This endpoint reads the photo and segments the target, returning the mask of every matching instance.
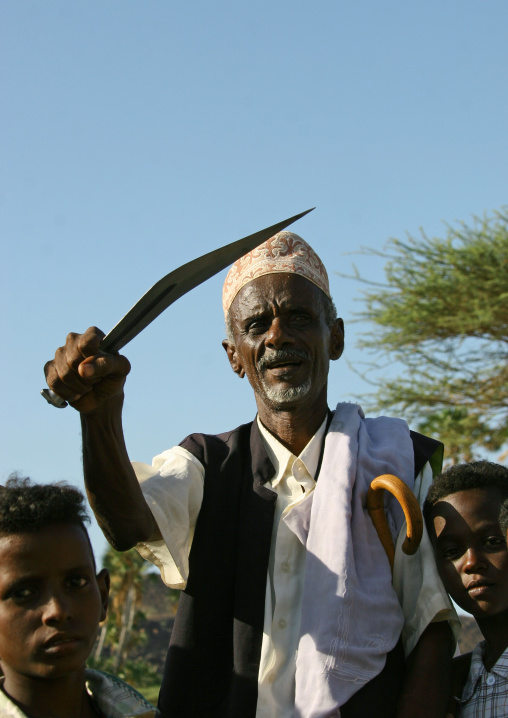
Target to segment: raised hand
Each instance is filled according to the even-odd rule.
[[[86,414],[94,412],[103,408],[112,401],[122,400],[125,380],[130,370],[130,364],[126,357],[119,354],[110,354],[100,351],[100,344],[105,333],[95,327],[91,327],[82,334],[69,333],[65,345],[57,349],[54,359],[46,363],[44,369],[47,383],[50,389],[81,413]]]

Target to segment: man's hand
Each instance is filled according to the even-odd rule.
[[[114,399],[123,397],[123,388],[126,377],[130,370],[130,364],[126,357],[116,354],[108,354],[100,351],[100,343],[105,334],[95,327],[91,327],[82,334],[69,333],[65,345],[57,349],[54,359],[46,363],[44,370],[48,387],[81,413],[89,414],[103,407]]]

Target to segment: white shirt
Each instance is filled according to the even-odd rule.
[[[298,504],[305,500],[314,490],[316,483],[313,477],[317,470],[322,441],[326,430],[326,420],[298,457],[294,455],[272,436],[258,420],[258,424],[263,442],[276,472],[271,482],[271,488],[278,494],[272,536],[265,601],[264,627],[258,683],[257,718],[283,718],[293,716],[295,684],[296,655],[299,638],[300,617],[304,579],[306,551],[302,544],[282,519]]]
[[[261,438],[275,470],[270,488],[277,493],[277,498],[271,544],[265,601],[265,614],[260,666],[256,718],[293,718],[296,657],[298,643],[305,564],[305,548],[281,518],[309,496],[316,486],[314,476],[317,470],[322,443],[326,428],[326,419],[298,458],[269,433],[258,419]],[[172,588],[185,588],[188,575],[188,560],[194,529],[203,498],[204,468],[196,458],[181,447],[175,447],[155,457],[151,466],[133,462],[133,466],[148,504],[160,529],[163,540],[136,546],[141,555],[159,568],[163,581]],[[454,610],[438,576],[429,539],[425,529],[421,547],[415,558],[405,556],[400,549],[401,539],[397,544],[394,572],[394,585],[406,619],[406,625],[402,637],[407,656],[413,649],[426,626],[434,620],[451,620],[453,629],[460,626]],[[415,494],[422,505],[433,477],[431,469],[427,464],[415,482]]]

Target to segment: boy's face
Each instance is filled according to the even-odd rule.
[[[11,684],[21,685],[26,678],[58,678],[83,669],[96,639],[99,622],[105,618],[109,583],[107,571],[103,571],[96,577],[92,553],[85,533],[78,525],[57,524],[34,533],[0,534],[0,663],[5,675],[5,689]]]
[[[508,551],[506,541],[498,522],[499,511],[503,498],[498,489],[475,489],[454,493],[436,503],[432,510],[433,528],[431,534],[438,570],[445,587],[454,601],[463,609],[477,618],[487,618],[508,610]]]

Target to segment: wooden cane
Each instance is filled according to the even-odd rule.
[[[419,504],[413,493],[401,479],[394,475],[387,474],[379,476],[373,480],[367,494],[367,507],[370,516],[393,569],[395,550],[387,520],[384,505],[384,491],[387,490],[395,497],[402,507],[407,522],[406,537],[402,545],[403,552],[409,555],[416,553],[422,537],[423,529],[423,519]]]

